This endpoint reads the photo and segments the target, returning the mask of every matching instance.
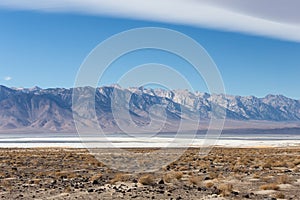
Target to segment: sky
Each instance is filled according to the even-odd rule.
[[[252,95],[262,97],[268,94],[282,94],[291,98],[300,99],[300,94],[298,88],[300,84],[300,37],[299,37],[297,16],[289,16],[283,12],[279,16],[270,11],[257,11],[256,15],[260,16],[264,14],[265,19],[255,18],[258,28],[252,25],[246,26],[240,21],[236,22],[234,16],[237,12],[231,12],[232,18],[228,17],[228,21],[218,23],[218,19],[200,20],[190,20],[194,15],[181,18],[175,18],[151,17],[153,13],[144,10],[146,17],[135,17],[128,14],[130,9],[118,10],[117,14],[95,9],[91,13],[84,10],[80,10],[78,5],[71,9],[62,6],[58,12],[51,9],[44,9],[45,5],[37,5],[27,8],[15,1],[17,5],[3,5],[4,0],[0,5],[0,84],[12,87],[29,87],[38,86],[43,88],[56,87],[64,87],[69,88],[73,86],[78,70],[86,57],[97,45],[113,35],[133,28],[150,27],[159,27],[172,29],[187,35],[202,45],[217,65],[223,79],[225,88],[228,94],[247,96]],[[136,66],[148,63],[160,63],[173,67],[185,76],[198,91],[207,91],[204,81],[196,77],[189,63],[169,53],[156,50],[143,50],[125,55],[112,64],[110,69],[99,85],[109,85],[115,83],[121,75]],[[226,8],[225,17],[227,10],[242,9],[247,15],[252,12],[251,7],[237,4],[232,4],[238,6]],[[249,19],[244,16],[240,18],[251,23],[254,19]],[[231,19],[233,26],[228,26]],[[270,19],[274,19],[274,22],[270,23]],[[251,10],[245,10],[246,7]]]

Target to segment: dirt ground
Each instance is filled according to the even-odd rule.
[[[0,149],[0,199],[116,199],[171,199],[175,200],[182,199],[278,199],[300,199],[300,148],[213,148],[209,154],[204,156],[199,154],[199,149],[189,149],[176,161],[162,167],[159,171],[148,173],[131,173],[121,172],[111,168],[100,162],[85,149],[44,148],[30,149]],[[131,149],[131,152],[152,152],[156,149]],[[114,159],[113,154],[110,159]],[[145,160],[149,159],[145,155]]]

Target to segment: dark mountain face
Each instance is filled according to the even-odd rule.
[[[82,123],[89,127],[88,118],[94,108],[96,111],[97,119],[102,128],[116,128],[116,123],[113,114],[116,110],[112,110],[112,105],[128,111],[129,110],[131,120],[140,125],[149,124],[153,117],[158,120],[166,118],[170,124],[175,124],[182,119],[187,120],[194,120],[200,116],[201,119],[208,119],[212,117],[222,117],[222,110],[226,115],[226,119],[235,120],[250,120],[287,121],[300,121],[300,102],[280,95],[269,95],[264,98],[234,96],[226,95],[210,95],[206,93],[191,93],[185,90],[168,91],[160,89],[154,89],[134,88],[124,89],[117,87],[103,87],[95,89],[90,87],[86,87],[73,89],[65,89],[61,88],[51,89],[31,88],[33,89],[16,89],[0,86],[0,130],[26,128],[42,129],[56,131],[68,131],[75,130],[73,116],[79,113],[72,113],[72,93],[75,89],[78,93],[77,99],[79,103],[76,111],[84,110],[86,114],[85,119]],[[88,101],[88,97],[92,94],[95,101],[95,105]],[[128,118],[122,120],[126,122]]]
[[[40,128],[45,128],[51,130],[58,130],[73,127],[72,113],[71,106],[71,100],[72,96],[70,90],[60,89],[36,90],[28,91],[30,90],[13,90],[8,88],[4,89],[2,85],[0,96],[1,96],[0,103],[0,126],[2,129],[11,128],[21,128],[25,127]]]

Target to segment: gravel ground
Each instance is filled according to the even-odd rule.
[[[300,148],[214,148],[207,156],[199,155],[199,149],[189,149],[177,160],[165,166],[161,167],[159,171],[148,173],[129,173],[117,171],[118,166],[109,167],[95,159],[87,150],[81,149],[49,148],[25,149],[0,149],[0,199],[121,199],[222,199],[300,199]],[[127,149],[128,154],[154,152],[157,149]],[[111,154],[106,159],[115,160],[114,150],[110,150]],[[166,155],[157,155],[159,159],[151,161],[152,163],[159,162]],[[106,151],[100,149],[99,154]],[[149,161],[145,155],[145,163]]]

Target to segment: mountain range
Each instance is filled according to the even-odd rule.
[[[112,104],[118,104],[117,106],[129,110],[129,115],[120,120],[126,123],[130,126],[130,119],[139,126],[150,124],[153,116],[157,121],[166,119],[165,131],[171,130],[177,125],[180,120],[194,120],[198,117],[200,121],[205,122],[212,118],[222,117],[226,112],[226,121],[231,122],[227,124],[248,124],[249,127],[255,128],[259,124],[266,124],[270,127],[275,124],[289,124],[298,125],[300,121],[300,101],[286,97],[282,95],[268,95],[264,98],[260,98],[253,96],[237,96],[221,94],[212,94],[197,92],[193,93],[187,90],[174,90],[170,91],[161,89],[151,89],[140,87],[124,88],[114,85],[96,88],[86,87],[66,89],[64,88],[58,88],[42,89],[38,87],[30,88],[11,88],[4,86],[0,86],[0,132],[6,131],[29,130],[49,131],[58,132],[71,132],[75,130],[73,115],[79,115],[78,111],[84,110],[85,119],[81,121],[82,126],[89,126],[89,114],[94,108],[96,111],[96,117],[101,127],[113,132],[119,130],[116,121]],[[75,90],[77,94],[76,112],[72,112],[72,95]],[[96,104],[91,104],[87,99],[92,94]],[[128,97],[127,101],[123,98]]]

